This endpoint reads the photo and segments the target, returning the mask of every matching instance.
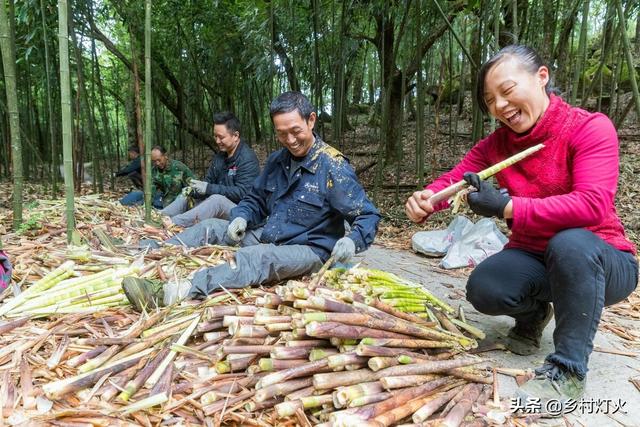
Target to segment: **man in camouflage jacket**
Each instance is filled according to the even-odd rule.
[[[155,208],[161,209],[167,206],[177,198],[181,193],[183,188],[187,187],[191,179],[196,177],[188,167],[178,160],[170,159],[163,147],[159,146],[154,146],[151,152],[151,160],[153,165],[152,174],[153,179],[152,184],[152,203]],[[141,191],[132,191],[123,197],[120,201],[122,205],[133,205],[142,204],[144,200],[144,193]]]

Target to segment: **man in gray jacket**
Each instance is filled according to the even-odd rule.
[[[171,223],[184,227],[189,227],[203,220],[213,218],[228,219],[230,210],[240,201],[251,187],[260,170],[258,160],[254,152],[240,136],[240,123],[235,114],[228,112],[214,114],[214,137],[219,150],[214,156],[209,167],[204,181],[192,179],[187,191],[180,196],[171,204],[159,213],[170,217]],[[195,207],[189,210],[189,201],[191,197],[195,203]]]

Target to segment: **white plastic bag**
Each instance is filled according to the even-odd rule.
[[[508,240],[498,228],[492,219],[484,218],[474,224],[466,217],[458,216],[450,224],[446,230],[419,232],[412,237],[412,246],[415,251],[430,256],[439,256],[446,255],[439,265],[446,269],[451,269],[463,267],[472,267],[478,264],[489,256],[501,251]]]
[[[413,235],[412,240],[412,247],[414,251],[428,256],[437,257],[444,256],[448,251],[452,243],[458,240],[473,227],[473,223],[467,218],[463,216],[457,216],[449,225],[446,230],[439,230],[418,232]]]
[[[502,250],[508,239],[500,231],[493,220],[485,217],[472,226],[467,232],[463,234],[459,240],[454,241],[446,255],[441,262],[440,266],[446,269],[450,269],[464,267],[474,267],[488,257]]]

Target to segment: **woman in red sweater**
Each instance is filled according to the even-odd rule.
[[[481,109],[501,122],[502,126],[473,147],[456,167],[410,197],[406,204],[406,214],[413,222],[422,222],[432,213],[447,206],[446,202],[433,206],[427,200],[432,194],[463,178],[479,191],[470,193],[467,199],[471,210],[482,216],[504,218],[511,231],[510,239],[504,250],[486,259],[474,269],[467,283],[467,298],[478,311],[491,315],[509,315],[516,321],[509,333],[507,346],[516,354],[531,354],[539,349],[543,329],[555,314],[554,351],[546,357],[544,365],[536,371],[536,377],[518,389],[519,398],[540,398],[542,405],[551,400],[565,402],[569,399],[578,399],[584,392],[588,361],[603,307],[622,301],[636,288],[638,276],[638,265],[635,246],[627,239],[614,205],[619,170],[618,141],[615,128],[605,115],[586,111],[569,105],[549,90],[549,71],[535,51],[525,46],[512,45],[504,48],[482,66],[478,75],[476,97]],[[540,142],[545,144],[544,149],[495,175],[497,183],[505,192],[478,178],[475,173]]]

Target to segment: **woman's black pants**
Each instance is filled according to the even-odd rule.
[[[555,351],[547,356],[547,360],[563,366],[581,377],[586,375],[589,357],[593,347],[593,340],[600,320],[603,307],[616,303],[626,298],[636,287],[638,280],[638,261],[633,254],[616,249],[591,232],[577,228],[561,231],[551,239],[545,253],[534,253],[519,249],[506,249],[488,258],[477,266],[470,276],[467,285],[467,298],[477,311],[491,315],[508,315],[519,321],[526,322],[535,318],[535,313],[545,301],[553,303],[556,326],[553,335]]]

